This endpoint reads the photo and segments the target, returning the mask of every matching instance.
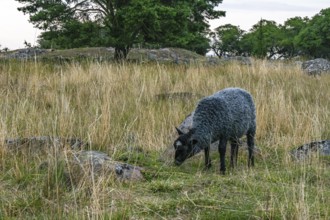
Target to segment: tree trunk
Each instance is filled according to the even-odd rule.
[[[130,46],[116,46],[115,49],[114,59],[117,61],[121,61],[126,60],[128,53],[130,49]]]

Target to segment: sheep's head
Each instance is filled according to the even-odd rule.
[[[193,139],[194,130],[191,130],[187,133],[186,134],[177,128],[176,128],[179,135],[179,136],[175,141],[173,145],[174,145],[175,153],[175,163],[176,165],[180,165],[187,159],[200,152],[202,150],[201,149],[198,145],[198,140],[194,138]]]

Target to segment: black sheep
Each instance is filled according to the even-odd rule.
[[[252,96],[245,90],[238,88],[227,88],[216,93],[199,101],[194,113],[192,127],[187,133],[184,133],[178,129],[177,130],[180,135],[174,143],[175,153],[175,164],[180,165],[187,159],[204,149],[205,157],[205,167],[207,168],[211,167],[211,161],[209,156],[210,144],[219,140],[220,167],[220,171],[223,175],[226,170],[225,161],[226,145],[229,140],[231,143],[231,165],[233,168],[237,161],[238,146],[239,140],[243,135],[247,135],[248,153],[248,166],[254,166],[254,139],[256,131],[256,114],[255,107]]]

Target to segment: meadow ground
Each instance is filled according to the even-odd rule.
[[[63,65],[33,62],[4,62],[0,64],[0,170],[0,219],[330,219],[330,185],[329,158],[315,156],[303,162],[293,161],[288,153],[293,148],[310,141],[330,138],[330,75],[315,77],[304,75],[299,66],[289,63],[261,61],[255,60],[251,66],[232,64],[221,66],[186,66],[151,64],[76,63]],[[247,170],[247,153],[240,150],[238,167],[224,176],[219,175],[219,153],[212,153],[213,167],[208,171],[203,171],[203,156],[196,156],[178,167],[164,161],[163,154],[175,138],[175,129],[194,108],[200,96],[206,96],[226,87],[240,87],[250,91],[255,100],[257,112],[257,129],[256,144],[261,151],[256,157],[255,169]],[[3,145],[6,138],[40,136],[45,135],[64,137],[78,137],[91,144],[88,148],[105,152],[115,159],[144,167],[145,180],[138,182],[119,182],[105,176],[68,187],[62,175],[67,167],[52,154],[36,155],[11,151]],[[157,95],[173,92],[188,92],[196,95],[180,99],[159,99]],[[44,160],[51,164],[44,169],[39,169]],[[140,150],[131,151],[132,147]]]

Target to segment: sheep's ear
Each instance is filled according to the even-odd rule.
[[[184,134],[179,128],[175,127],[177,131],[178,135],[180,135]]]

